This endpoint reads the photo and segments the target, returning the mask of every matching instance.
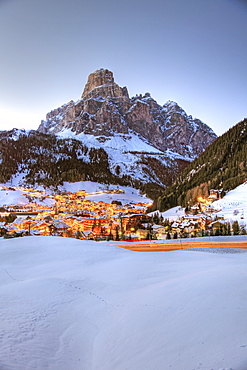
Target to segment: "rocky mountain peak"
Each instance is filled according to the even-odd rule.
[[[88,77],[88,79],[81,97],[82,99],[86,99],[95,98],[99,96],[106,97],[128,97],[128,92],[126,87],[122,88],[117,85],[114,80],[113,73],[107,69],[101,68],[92,73]]]
[[[194,119],[183,110],[176,102],[170,101],[161,106],[147,92],[144,96],[141,94],[130,99],[126,87],[121,87],[115,83],[113,73],[107,69],[99,69],[89,75],[87,82],[80,100],[76,102],[72,101],[48,113],[44,122],[43,120],[37,131],[44,133],[58,134],[62,132],[70,132],[75,135],[93,135],[100,145],[104,142],[109,144],[112,138],[118,135],[125,135],[126,143],[131,141],[133,134],[138,136],[143,142],[147,143],[157,150],[164,152],[171,151],[187,159],[193,159],[205,150],[206,147],[215,140],[216,136],[214,132],[205,124],[198,119]],[[137,151],[141,150],[133,147],[132,150]]]

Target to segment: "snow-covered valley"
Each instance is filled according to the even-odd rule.
[[[247,253],[214,253],[189,250],[155,253],[132,252],[114,246],[106,242],[97,242],[55,237],[26,237],[10,240],[0,239],[0,256],[1,329],[0,368],[5,370],[12,369],[93,370],[104,369],[109,370],[138,369],[215,370],[224,369],[243,370],[247,369],[246,304]]]

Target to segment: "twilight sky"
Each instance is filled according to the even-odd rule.
[[[188,113],[208,124],[219,136],[247,116],[247,2],[242,0],[72,0],[0,0],[0,43],[1,47],[0,70],[0,130],[15,128],[36,129],[48,112],[71,100],[79,100],[89,74],[99,68],[106,68],[113,71],[115,80],[121,87],[127,86],[130,96],[147,92],[162,106],[167,100],[174,100]]]

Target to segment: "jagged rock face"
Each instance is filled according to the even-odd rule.
[[[137,132],[151,143],[157,148],[163,150],[164,137],[163,137],[159,122],[156,122],[152,114],[151,105],[141,99],[137,99],[134,103],[131,108],[126,114],[126,121],[128,122],[128,126],[134,131]]]
[[[100,69],[89,75],[89,76],[80,100],[76,102],[71,101],[63,106],[48,113],[46,117],[46,121],[42,121],[38,129],[39,132],[56,134],[68,128],[77,135],[81,133],[93,135],[102,139],[102,136],[110,137],[116,134],[122,134],[128,136],[133,132],[154,147],[162,151],[170,150],[177,153],[182,156],[193,159],[203,152],[207,146],[215,140],[216,136],[212,129],[198,119],[194,119],[186,114],[184,110],[177,105],[177,103],[169,101],[161,107],[148,93],[130,98],[126,87],[121,88],[114,81],[113,73],[106,69]]]
[[[115,98],[120,97],[124,97],[129,98],[127,89],[126,87],[122,88],[117,85],[114,81],[113,73],[106,69],[99,69],[89,75],[88,79],[81,97],[83,99],[88,99],[100,96],[105,97],[111,97]]]

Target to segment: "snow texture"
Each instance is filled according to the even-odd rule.
[[[194,369],[209,370],[247,370],[247,338],[246,334],[247,316],[246,286],[247,276],[247,253],[214,253],[183,250],[172,252],[132,252],[114,246],[105,242],[95,242],[56,237],[28,237],[9,240],[0,239],[0,261],[1,327],[0,368],[5,370],[12,369],[88,370],[161,369],[190,370]]]

